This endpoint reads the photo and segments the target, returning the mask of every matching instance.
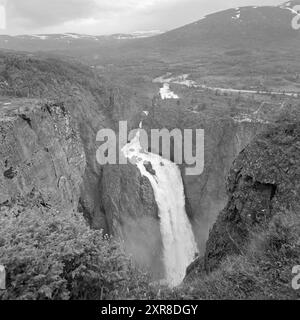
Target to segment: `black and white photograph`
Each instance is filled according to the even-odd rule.
[[[94,301],[98,315],[87,319],[124,319],[155,316],[200,317],[202,301],[257,301],[300,300],[300,1],[263,0],[0,0],[0,306],[10,301]],[[134,304],[144,301],[144,308]]]

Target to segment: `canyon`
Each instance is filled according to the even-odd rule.
[[[0,215],[18,216],[24,209],[52,216],[68,213],[83,216],[91,230],[103,230],[103,236],[118,240],[138,267],[150,274],[151,284],[160,283],[159,293],[177,297],[175,291],[160,292],[165,283],[171,288],[179,286],[186,297],[204,297],[207,293],[198,290],[224,273],[232,280],[232,264],[244,277],[242,259],[248,259],[248,245],[254,245],[256,252],[261,252],[251,238],[257,227],[265,227],[270,235],[278,225],[272,218],[286,219],[280,210],[296,211],[299,200],[299,69],[298,33],[287,28],[292,12],[280,7],[245,7],[212,14],[196,22],[175,30],[149,38],[137,39],[110,38],[102,41],[73,35],[70,47],[66,43],[62,50],[57,50],[57,44],[64,41],[66,37],[0,37],[0,42],[7,40],[0,55]],[[142,151],[138,131],[164,130],[204,130],[204,171],[199,175],[186,175],[192,166],[186,162],[175,165],[174,140],[170,144],[170,159],[165,159],[162,150],[151,148]],[[129,131],[138,129],[137,135],[124,142],[116,139],[116,158],[122,155],[131,160],[126,164],[99,164],[96,156],[101,144],[96,137],[100,130],[109,129],[119,135],[119,123],[126,120]],[[269,259],[263,267],[273,271]],[[17,52],[10,49],[26,50],[29,52]],[[197,145],[193,143],[192,150],[195,154]],[[274,247],[281,247],[279,243],[274,240]],[[269,19],[274,14],[278,20]],[[43,52],[35,52],[43,46]],[[280,219],[280,226],[286,226]]]
[[[160,278],[164,273],[163,253],[164,243],[159,222],[162,218],[160,214],[158,196],[148,171],[144,170],[144,175],[131,162],[126,165],[99,165],[96,160],[97,143],[96,138],[97,131],[102,128],[110,128],[117,131],[119,121],[125,118],[132,130],[138,127],[142,118],[145,130],[153,128],[175,128],[174,108],[178,108],[175,99],[160,100],[159,112],[151,112],[151,105],[147,106],[149,115],[145,117],[145,106],[139,107],[133,96],[126,96],[127,92],[107,88],[105,83],[84,67],[62,63],[65,69],[61,72],[62,62],[57,60],[8,55],[1,58],[5,60],[6,73],[1,74],[3,86],[2,91],[12,95],[8,90],[13,86],[18,98],[11,98],[3,103],[6,111],[2,114],[2,136],[4,149],[1,157],[2,171],[1,187],[3,191],[1,201],[1,206],[9,206],[36,194],[43,205],[60,210],[68,208],[82,212],[92,227],[121,238],[125,243],[125,247],[139,265],[149,267],[155,278]],[[185,163],[179,166],[186,200],[180,206],[191,223],[198,249],[193,249],[203,254],[209,230],[213,224],[219,212],[226,205],[225,178],[234,159],[259,131],[264,129],[267,125],[258,121],[239,123],[230,118],[222,119],[203,119],[195,124],[184,120],[179,128],[205,129],[205,171],[199,176],[185,176]],[[36,98],[32,99],[25,98],[29,89]],[[181,273],[183,278],[184,270],[193,259],[193,253]],[[23,74],[16,83],[17,70]],[[189,115],[191,111],[185,110],[185,114]],[[16,62],[21,66],[16,70]],[[54,70],[49,77],[49,69]],[[39,82],[35,82],[38,73]],[[46,86],[42,80],[45,76]]]

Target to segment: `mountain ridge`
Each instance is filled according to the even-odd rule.
[[[96,35],[86,35],[74,33],[25,35],[12,36],[0,35],[0,47],[4,49],[27,51],[65,51],[72,55],[72,50],[83,52],[93,49],[93,53],[99,51],[105,55],[109,56],[111,50],[114,56],[114,50],[124,49],[124,54],[131,54],[138,46],[142,56],[146,56],[149,49],[153,55],[156,51],[163,55],[178,49],[188,52],[190,48],[198,48],[204,50],[208,48],[221,47],[229,48],[234,46],[255,48],[265,46],[281,46],[298,47],[296,42],[300,43],[298,31],[292,28],[292,20],[297,13],[293,8],[300,4],[299,0],[286,2],[278,6],[248,6],[229,9],[209,14],[194,22],[163,33],[157,30],[127,34],[119,33],[106,36]]]

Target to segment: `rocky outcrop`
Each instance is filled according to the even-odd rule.
[[[251,235],[257,227],[268,222],[274,215],[279,214],[283,215],[287,212],[292,211],[299,215],[300,199],[300,122],[292,123],[288,121],[281,124],[275,125],[271,129],[260,135],[244,150],[240,154],[230,171],[227,183],[227,190],[229,199],[226,208],[222,211],[210,233],[206,249],[204,265],[205,270],[209,272],[216,269],[227,255],[243,254]]]
[[[205,159],[204,170],[201,175],[193,176],[182,175],[186,188],[186,195],[191,207],[193,225],[200,251],[203,254],[209,230],[215,221],[219,212],[223,209],[226,204],[227,199],[225,182],[227,175],[234,160],[242,149],[249,144],[252,140],[266,125],[254,122],[236,123],[230,119],[218,119],[211,121],[206,121],[198,127],[203,128],[205,133],[205,148],[204,153]]]
[[[12,99],[2,103],[0,115],[0,137],[1,141],[0,160],[0,206],[9,206],[21,199],[37,198],[40,205],[51,208],[77,210],[83,174],[86,166],[86,160],[77,126],[65,108],[63,103],[54,103],[29,99]]]
[[[102,210],[105,214],[106,220],[106,224],[110,233],[120,237],[125,241],[125,246],[139,264],[143,266],[150,266],[155,278],[163,274],[162,255],[162,242],[159,223],[158,209],[151,184],[147,178],[141,176],[140,171],[134,166],[129,164],[127,165],[108,165],[103,168],[103,174],[99,194]]]

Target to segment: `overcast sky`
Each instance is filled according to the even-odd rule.
[[[92,34],[131,33],[129,32],[140,31],[159,30],[164,31],[172,29],[197,20],[209,13],[233,7],[237,7],[251,5],[277,5],[284,2],[284,0],[0,0],[0,4],[6,3],[6,30],[0,30],[0,34],[57,33],[70,32]],[[3,19],[0,9],[0,20]]]

